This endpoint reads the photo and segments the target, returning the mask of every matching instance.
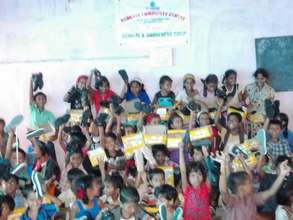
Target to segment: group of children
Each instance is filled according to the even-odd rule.
[[[265,69],[257,69],[254,74],[255,82],[242,87],[237,83],[237,71],[227,69],[221,82],[215,74],[211,74],[201,81],[203,89],[197,89],[196,79],[193,74],[186,74],[183,78],[183,89],[176,93],[172,91],[172,78],[166,74],[159,79],[159,90],[151,100],[140,78],[129,79],[125,70],[119,70],[124,86],[120,95],[111,90],[109,79],[94,68],[89,75],[81,75],[65,95],[63,101],[70,104],[65,115],[56,118],[51,111],[46,109],[47,97],[37,86],[43,84],[42,77],[32,77],[29,88],[30,96],[30,119],[27,137],[32,146],[22,146],[16,135],[17,126],[21,120],[12,120],[7,126],[4,120],[0,119],[0,145],[1,149],[0,172],[1,189],[0,202],[0,219],[26,219],[39,220],[48,219],[129,220],[142,219],[181,220],[202,220],[217,219],[230,220],[269,219],[286,220],[293,219],[293,178],[292,171],[293,133],[288,129],[289,117],[279,111],[279,102],[274,100],[274,89],[268,85],[269,75]],[[62,161],[56,159],[59,151],[64,150],[65,156]]]

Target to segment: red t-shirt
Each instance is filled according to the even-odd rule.
[[[184,209],[183,215],[184,213],[184,220],[212,220],[210,211],[209,206],[209,196],[210,190],[207,184],[206,183],[202,183],[198,188],[195,188],[191,186],[189,186],[185,189],[184,196]]]
[[[103,95],[101,95],[99,90],[95,90],[91,93],[91,97],[94,105],[95,105],[96,112],[98,113],[100,109],[100,102],[103,101],[109,101],[111,97],[115,95],[115,94],[112,90],[108,89],[108,91],[107,89]]]

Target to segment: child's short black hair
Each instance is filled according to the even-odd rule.
[[[108,175],[106,176],[104,181],[105,185],[106,183],[110,184],[116,189],[117,189],[121,190],[124,186],[124,181],[122,177],[118,173],[114,173],[110,175]]]
[[[282,130],[282,122],[279,120],[275,119],[271,119],[269,122],[268,127],[270,127],[272,125],[276,125],[280,127]]]
[[[173,81],[168,75],[165,75],[161,76],[161,77],[159,81],[160,88],[165,82],[167,82],[168,81],[172,83]]]
[[[202,163],[198,162],[190,162],[187,167],[187,177],[189,177],[190,173],[193,172],[201,172],[201,173],[203,177],[203,181],[205,181],[207,177],[205,168],[204,167]]]
[[[231,116],[235,116],[237,118],[238,122],[242,122],[242,117],[240,113],[236,112],[232,112],[228,114],[227,119],[228,121]]]
[[[256,77],[260,74],[264,76],[262,77],[266,77],[264,78],[269,79],[269,74],[266,69],[262,68],[258,68],[254,73],[254,75],[253,73],[254,78],[258,78]]]
[[[109,137],[112,138],[115,142],[117,140],[117,136],[112,132],[109,132],[105,134],[105,138]]]
[[[234,75],[237,76],[237,72],[236,71],[232,69],[228,69],[224,74],[222,81],[223,85],[225,83],[227,79],[230,75]]]
[[[152,145],[152,152],[154,156],[159,152],[163,152],[164,155],[169,156],[169,152],[166,146],[167,145],[161,144],[155,144],[157,145]]]
[[[168,120],[167,127],[168,125],[168,129],[172,129],[172,125],[175,118],[179,118],[183,121],[182,117],[177,113],[175,112],[171,114]]]
[[[5,204],[9,207],[10,211],[13,211],[15,207],[15,203],[13,198],[11,196],[7,195],[0,195],[0,217],[2,214],[3,204]]]
[[[74,168],[70,169],[67,173],[67,180],[71,183],[75,180],[85,175],[85,173],[81,170],[77,168]]]
[[[26,157],[26,153],[23,149],[19,148],[18,147],[18,152],[22,154],[25,159]],[[12,148],[11,152],[14,153],[17,151],[16,148]]]
[[[14,179],[18,186],[19,182],[19,179],[16,175],[9,173],[5,175],[4,174],[3,178],[5,182],[7,182],[12,179]]]
[[[153,168],[155,169],[150,169],[148,173],[149,180],[153,180],[151,179],[156,175],[162,175],[163,177],[164,178],[165,178],[165,174],[163,170],[159,168]]]
[[[230,174],[228,178],[228,186],[232,193],[235,194],[238,192],[238,187],[242,185],[249,179],[249,174],[248,176],[247,172],[241,171],[237,172],[235,172]]]
[[[33,100],[36,101],[37,96],[42,96],[46,99],[44,100],[47,100],[47,95],[46,97],[45,93],[41,92],[37,92],[33,97]]]
[[[155,194],[157,198],[160,196],[161,196],[169,201],[171,201],[175,202],[177,200],[178,196],[177,190],[173,187],[172,186],[167,184],[163,184],[162,186],[156,188],[155,190]]]
[[[140,201],[140,197],[138,192],[137,189],[131,186],[126,186],[128,187],[125,187],[121,190],[120,195],[120,201],[122,204],[129,203],[138,203]]]

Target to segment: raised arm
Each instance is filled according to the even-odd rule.
[[[286,176],[290,173],[291,169],[287,164],[288,164],[288,160],[284,161],[279,165],[280,167],[280,172],[277,178],[271,187],[271,188],[265,191],[261,192],[260,193],[262,197],[263,201],[265,201],[267,200],[274,195],[275,195],[281,186]]]
[[[30,105],[34,104],[33,91],[33,87],[32,76],[32,74],[30,78],[29,89],[29,103]]]
[[[9,132],[9,134],[6,146],[5,158],[9,160],[9,157],[10,159],[13,143],[13,141],[15,133],[15,129],[11,129]]]
[[[188,185],[187,177],[186,166],[184,155],[184,142],[182,142],[184,141],[180,142],[179,147],[179,163],[181,175],[182,185],[183,192],[187,187]]]

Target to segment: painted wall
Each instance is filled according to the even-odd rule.
[[[64,93],[74,83],[77,76],[82,73],[89,73],[90,68],[97,67],[104,74],[109,77],[113,89],[119,93],[122,86],[121,80],[117,74],[117,69],[124,68],[129,72],[130,77],[137,76],[143,78],[147,90],[151,96],[158,90],[158,80],[161,74],[169,74],[174,80],[174,90],[178,91],[182,84],[181,78],[185,73],[190,72],[194,73],[198,79],[198,85],[202,84],[199,79],[209,73],[216,73],[220,78],[226,69],[233,68],[238,71],[240,84],[244,85],[252,81],[252,74],[256,67],[255,58],[254,38],[272,36],[293,35],[292,15],[293,7],[293,0],[280,0],[276,1],[266,0],[235,0],[206,0],[200,1],[190,0],[191,32],[191,45],[187,47],[180,47],[174,48],[174,66],[166,68],[151,68],[149,64],[149,50],[122,50],[117,47],[115,33],[115,0],[38,0],[32,1],[10,0],[0,0],[0,7],[0,99],[1,107],[0,116],[8,120],[16,114],[21,113],[25,115],[26,119],[19,130],[19,134],[26,130],[28,115],[28,87],[30,73],[40,71],[44,72],[45,85],[43,91],[48,94],[48,108],[58,116],[64,112],[67,106],[62,101]],[[289,114],[293,121],[293,109],[290,103],[293,92],[277,93],[277,97],[281,100],[281,109]]]

